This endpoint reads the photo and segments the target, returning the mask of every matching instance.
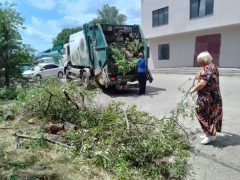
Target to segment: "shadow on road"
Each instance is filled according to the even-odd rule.
[[[217,133],[217,137],[216,141],[212,142],[206,145],[211,146],[212,146],[223,149],[223,148],[231,146],[240,146],[240,135],[235,134],[226,132],[220,132],[222,133]],[[202,130],[199,128],[194,131],[196,132],[191,132],[191,127],[190,130],[188,128],[189,134],[190,135],[192,140],[199,139],[198,136],[201,132],[202,135]]]
[[[210,143],[206,146],[211,146],[222,149],[227,147],[236,146],[240,146],[240,136],[236,134],[226,132],[222,132],[218,134],[216,141]],[[222,159],[218,158],[220,157],[215,156],[208,152],[204,152],[200,149],[195,149],[195,147],[191,147],[191,152],[195,154],[196,156],[200,156],[208,160],[210,160],[223,166],[230,169],[240,173],[240,167],[226,160]],[[194,133],[195,135],[200,133]]]
[[[134,96],[138,96],[138,90],[139,92],[138,84],[130,84],[132,85],[128,85],[123,89],[112,88],[104,89],[103,92],[108,95],[113,97],[117,97],[121,96],[125,97]],[[146,89],[146,94],[142,96],[151,96],[159,94],[160,91],[166,91],[166,89],[162,88],[155,87],[151,86],[147,86]]]
[[[220,137],[220,134],[217,138],[217,140],[212,143],[211,143],[214,147],[223,148],[231,146],[240,146],[240,136],[236,134],[224,132],[222,132]]]

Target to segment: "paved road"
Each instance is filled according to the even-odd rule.
[[[200,180],[240,180],[240,109],[239,111],[240,103],[240,98],[239,94],[240,90],[240,77],[236,76],[237,77],[221,77],[220,81],[224,107],[224,113],[223,132],[218,135],[217,141],[210,145],[201,145],[199,137],[201,130],[197,121],[185,120],[182,123],[191,133],[190,137],[193,148],[193,152],[190,159],[190,163],[192,167],[191,173],[187,179],[191,180],[195,179]],[[191,81],[187,80],[194,77],[191,75],[153,74],[154,78],[154,82],[147,85],[147,94],[142,96],[137,95],[138,90],[134,85],[130,88],[124,91],[115,90],[106,92],[101,98],[105,101],[122,101],[128,104],[134,104],[138,105],[139,109],[146,111],[158,116],[167,115],[175,106],[177,102],[179,102],[183,95],[177,88],[184,83],[186,88],[191,86]]]

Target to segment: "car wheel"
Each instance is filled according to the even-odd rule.
[[[38,81],[42,79],[41,75],[36,75],[36,80]]]
[[[61,78],[63,77],[63,72],[59,71],[61,72],[58,72],[58,77]]]

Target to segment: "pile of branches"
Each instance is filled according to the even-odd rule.
[[[136,39],[132,41],[127,40],[123,45],[121,45],[114,43],[111,46],[111,53],[119,72],[120,73],[124,76],[137,67],[137,59],[138,53],[142,51],[144,45],[142,41]]]
[[[25,119],[29,117],[38,117],[46,120],[61,123],[66,122],[74,123],[80,125],[82,124],[85,118],[89,116],[88,110],[93,108],[91,106],[93,99],[97,93],[97,89],[87,90],[82,86],[81,82],[74,82],[64,83],[57,79],[49,79],[51,80],[42,81],[41,83],[37,83],[19,93],[17,99],[16,108],[19,114],[23,116]],[[87,105],[90,108],[86,108]]]
[[[176,123],[165,119],[159,119],[144,112],[138,111],[136,106],[128,107],[121,103],[112,103],[98,117],[97,124],[87,129],[81,129],[75,132],[69,133],[67,137],[66,136],[67,141],[76,147],[75,151],[76,155],[88,160],[94,165],[106,169],[118,178],[130,178],[134,177],[145,178],[169,178],[171,177],[180,178],[185,176],[187,171],[187,161],[189,145],[187,139],[181,134],[180,134]],[[178,171],[180,166],[184,171]]]
[[[173,118],[159,118],[152,116],[145,112],[139,111],[136,106],[127,107],[125,104],[117,102],[109,104],[107,107],[100,110],[95,107],[93,101],[96,91],[87,91],[74,82],[68,84],[64,84],[56,80],[50,80],[32,88],[29,91],[19,95],[18,100],[18,108],[23,112],[31,112],[31,116],[37,116],[43,119],[54,120],[57,122],[63,122],[67,121],[76,124],[78,129],[73,131],[69,131],[65,137],[67,144],[72,147],[71,150],[74,158],[80,159],[93,165],[105,169],[119,179],[131,178],[135,177],[140,178],[181,178],[185,176],[187,172],[187,163],[189,144],[185,135],[179,130],[180,126],[177,122],[170,120]],[[180,109],[172,113],[174,117],[179,115]]]

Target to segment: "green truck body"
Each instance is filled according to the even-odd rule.
[[[107,87],[114,85],[125,85],[129,82],[137,81],[137,65],[125,75],[121,74],[112,56],[110,47],[112,44],[116,44],[120,47],[125,48],[124,45],[126,41],[139,40],[143,45],[139,50],[139,52],[143,52],[145,56],[146,66],[148,63],[148,57],[149,51],[146,40],[144,38],[140,28],[138,25],[116,25],[98,24],[94,25],[84,24],[83,26],[83,30],[70,36],[69,43],[64,46],[65,50],[65,55],[67,70],[67,76],[75,75],[81,78],[85,81],[94,76],[100,84]]]

